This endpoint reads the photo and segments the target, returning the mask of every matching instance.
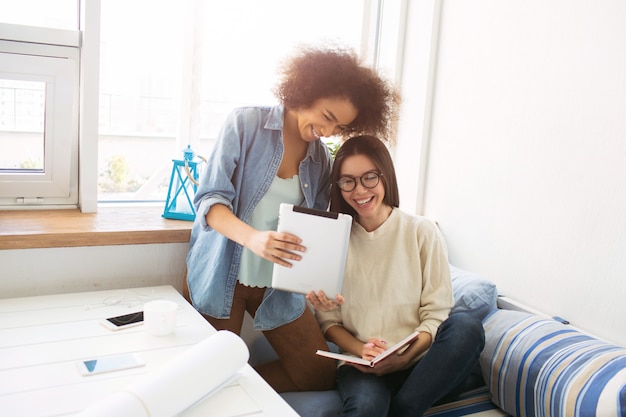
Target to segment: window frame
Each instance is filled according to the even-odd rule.
[[[44,127],[44,172],[40,174],[16,171],[1,173],[0,178],[0,208],[23,208],[33,205],[60,205],[77,208],[78,200],[78,173],[79,107],[80,35],[78,31],[55,29],[0,23],[0,52],[3,56],[3,63],[0,69],[0,75],[8,79],[46,82],[46,111]]]

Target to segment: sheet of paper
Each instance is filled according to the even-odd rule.
[[[256,413],[262,414],[262,409],[254,400],[237,382],[224,387],[213,395],[201,400],[197,407],[193,407],[185,412],[185,417],[206,417],[206,410],[211,409],[211,417],[229,417],[250,416]]]

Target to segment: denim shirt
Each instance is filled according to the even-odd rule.
[[[284,150],[282,131],[284,108],[280,105],[272,107],[246,107],[235,109],[227,118],[204,168],[194,200],[197,215],[192,228],[189,252],[187,256],[187,280],[194,307],[203,313],[216,318],[229,318],[243,247],[209,227],[206,222],[206,215],[213,204],[222,204],[231,209],[238,218],[248,224],[256,206],[268,189],[279,168]],[[326,145],[319,140],[309,142],[306,155],[299,165],[299,176],[306,206],[326,210],[329,202],[332,160]],[[303,313],[306,303],[303,295],[267,288],[254,320],[254,328],[258,330],[270,330],[295,320]]]

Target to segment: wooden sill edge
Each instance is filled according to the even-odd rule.
[[[79,209],[63,210],[10,210],[0,211],[0,250],[94,246],[172,243],[188,243],[193,222],[187,221],[165,219],[161,216],[162,208],[141,208],[109,208],[99,209],[97,213],[81,213]]]

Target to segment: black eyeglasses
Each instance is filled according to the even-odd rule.
[[[349,192],[353,191],[356,187],[356,179],[358,178],[363,187],[369,189],[375,188],[379,184],[380,178],[383,174],[374,171],[366,172],[366,173],[359,177],[343,176],[340,180],[336,182],[337,186],[344,192]]]

